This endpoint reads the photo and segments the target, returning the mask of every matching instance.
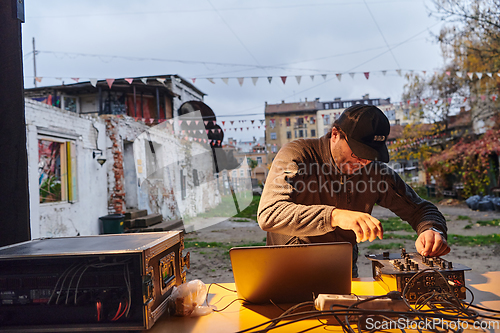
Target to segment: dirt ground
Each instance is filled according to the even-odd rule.
[[[231,218],[215,225],[185,235],[185,242],[218,242],[233,246],[265,241],[266,233],[260,229],[255,220],[238,218]],[[188,271],[187,280],[199,279],[206,283],[219,282],[234,282],[228,251],[227,247],[212,247],[201,248],[190,247],[185,250],[190,252],[191,258],[191,267]],[[475,222],[482,220],[500,219],[500,212],[486,212],[472,211],[464,204],[451,206],[439,205],[437,206],[447,219],[449,234],[462,235],[487,235],[500,233],[500,226],[481,226]],[[500,243],[493,246],[452,246],[449,254],[443,257],[447,260],[465,265],[471,268],[477,273],[500,270]],[[371,276],[371,262],[365,258],[365,254],[380,253],[384,250],[371,250],[366,248],[373,243],[365,242],[359,245],[359,259],[358,264],[360,277],[366,277]],[[373,241],[383,244],[394,242],[403,244],[408,252],[415,252],[414,241],[400,239],[380,240]],[[392,212],[376,205],[372,214],[376,218],[383,219],[394,216]],[[390,233],[406,233],[401,231],[395,231]],[[396,252],[400,250],[393,249],[389,252]],[[463,228],[470,224],[470,229]]]

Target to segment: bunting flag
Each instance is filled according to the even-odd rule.
[[[461,72],[456,72],[457,77],[462,78],[463,77],[463,73]]]
[[[227,86],[228,82],[228,78],[222,78],[222,80]]]
[[[157,78],[157,81],[163,84],[165,83],[166,79],[167,78]]]
[[[133,78],[125,78],[124,80],[130,84],[132,84],[133,80]]]
[[[284,85],[286,82],[287,76],[281,76],[281,79]]]
[[[473,80],[473,73],[472,72],[468,72],[467,75],[469,76],[470,80]]]
[[[364,74],[367,80],[369,79],[369,77],[370,73],[368,72],[364,72]]]
[[[481,95],[480,97],[482,101],[485,101],[486,97],[485,95]]]
[[[492,78],[492,73],[485,73],[491,78]]]
[[[447,76],[450,76],[451,74],[451,72],[449,71],[447,71],[445,72]]]
[[[38,82],[42,82],[42,77],[35,77],[35,81]]]
[[[73,80],[77,82],[78,83],[80,79],[81,78],[70,78]]]
[[[323,79],[326,80],[327,76],[327,74],[322,74]]]
[[[141,81],[144,82],[142,83],[146,85],[147,83],[147,78],[141,78]],[[195,80],[194,78],[193,80]],[[194,81],[193,82],[194,84]]]
[[[497,97],[497,95],[492,95],[491,97],[493,101],[496,101]]]
[[[254,85],[255,87],[256,85],[256,84],[259,78],[257,77],[252,77],[252,81]]]
[[[479,79],[479,81],[482,77],[482,73],[478,72],[476,72],[476,74]]]
[[[214,82],[213,78],[207,78],[207,79],[210,83],[215,84],[215,80]]]
[[[298,84],[299,86],[301,81],[301,76],[295,76],[296,80]]]
[[[106,79],[106,81],[110,89],[111,89],[113,82],[114,84],[115,79]]]
[[[386,76],[387,70],[383,70],[382,72],[383,76]],[[425,76],[425,72],[424,70],[424,74]]]
[[[238,81],[240,86],[242,86],[244,81],[244,78],[242,77],[237,78]]]
[[[350,75],[352,79],[354,79],[355,73],[349,73],[349,75]]]
[[[191,79],[193,83],[194,84],[196,80],[196,79],[197,78],[193,78]]]
[[[426,70],[422,71],[424,76],[426,75],[426,71],[424,71]]]
[[[314,81],[314,77],[316,77],[314,75],[310,75],[311,81]]]
[[[92,78],[91,77],[90,82],[93,87],[96,87],[98,80],[97,78]]]
[[[399,76],[401,76],[401,69],[397,69],[396,71]]]
[[[267,78],[269,83],[271,84],[272,80],[273,77],[271,76]]]
[[[339,73],[337,74],[336,75],[336,76],[339,82],[341,81],[342,75],[343,74]]]

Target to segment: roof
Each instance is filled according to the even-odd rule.
[[[471,125],[471,111],[462,111],[456,115],[448,117],[448,128],[451,129],[459,127],[466,127]]]
[[[316,101],[306,101],[302,102],[286,103],[283,102],[279,104],[266,104],[265,110],[265,114],[273,114],[301,112],[316,112],[319,108]]]
[[[404,126],[400,125],[392,125],[390,128],[390,133],[387,139],[389,140],[394,139],[400,138],[402,135],[404,130]]]
[[[168,75],[147,76],[141,77],[134,77],[132,83],[129,84],[124,78],[115,79],[112,85],[112,90],[118,91],[122,90],[129,91],[131,86],[135,86],[138,93],[143,92],[149,92],[154,93],[158,87],[167,92],[170,96],[174,97],[179,96],[172,92],[169,88],[156,79],[165,79],[165,81],[170,81],[172,76],[181,80],[182,83],[202,95],[206,95],[188,81],[176,74]],[[80,95],[85,94],[92,94],[97,92],[97,88],[101,87],[108,91],[110,89],[106,80],[98,80],[95,87],[94,87],[90,81],[81,82],[62,85],[47,86],[25,89],[25,96],[32,97],[42,96],[53,93],[55,91],[64,92],[68,94]],[[142,82],[142,78],[147,80],[147,85]]]

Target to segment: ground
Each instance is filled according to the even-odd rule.
[[[186,247],[185,252],[189,250],[191,257],[191,267],[188,271],[187,280],[199,279],[206,283],[219,282],[234,282],[228,250],[232,247],[246,245],[264,245],[266,233],[262,231],[254,220],[247,218],[232,218],[215,225],[185,235]],[[447,260],[468,266],[478,273],[500,270],[500,225],[500,212],[485,212],[473,211],[463,204],[445,205],[438,204],[438,207],[447,219],[449,239],[451,246],[451,252],[443,258]],[[414,241],[410,239],[400,239],[395,237],[404,237],[408,238],[416,233],[402,230],[395,231],[385,231],[386,235],[395,234],[392,239],[377,240],[372,243],[368,242],[360,243],[359,248],[360,258],[358,264],[360,276],[371,276],[371,263],[365,258],[366,254],[383,252],[382,247],[392,247],[384,251],[399,252],[400,247],[404,246],[409,253],[415,251]],[[395,215],[391,211],[375,205],[372,215],[381,220],[394,219]],[[403,224],[396,223],[396,229],[401,228]],[[469,242],[468,245],[457,245],[465,242]],[[378,249],[368,248],[375,245]]]

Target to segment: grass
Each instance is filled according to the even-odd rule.
[[[464,236],[460,235],[450,234],[448,237],[448,242],[450,245],[469,246],[474,246],[479,245],[483,246],[492,245],[500,243],[500,234],[482,235],[468,236]]]
[[[402,230],[406,231],[413,232],[413,228],[407,223],[403,221],[398,217],[391,217],[387,219],[380,219],[384,232],[389,231],[395,231]]]
[[[384,233],[384,239],[400,239],[415,240],[417,239],[417,235],[416,234],[408,235],[402,235],[390,233]]]
[[[390,249],[399,249],[404,247],[404,244],[400,243],[392,243],[392,242],[388,244],[373,244],[367,247],[369,249],[375,249],[379,250],[381,249],[385,250]]]
[[[460,220],[469,220],[472,219],[468,216],[458,215],[457,219]]]
[[[489,220],[483,221],[483,220],[475,222],[481,226],[499,226],[500,224],[500,219],[496,219],[494,220]]]
[[[232,195],[226,195],[221,197],[221,203],[217,207],[211,208],[209,212],[198,214],[197,217],[235,217],[248,218],[256,220],[257,215],[257,211],[260,200],[260,196],[252,196],[252,200],[248,207],[238,213],[237,212],[235,204]],[[187,221],[190,218],[186,218]]]
[[[471,226],[473,225],[469,224],[463,227],[465,228],[462,229],[470,229],[473,227]]]

